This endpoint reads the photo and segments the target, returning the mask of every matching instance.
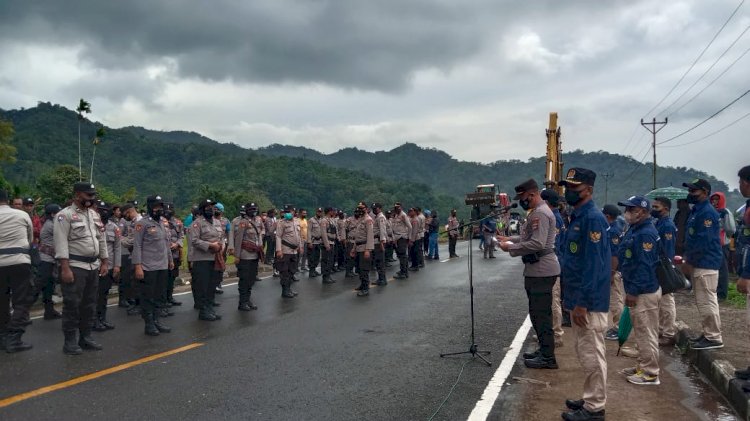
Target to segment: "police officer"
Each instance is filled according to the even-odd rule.
[[[121,207],[122,217],[118,224],[120,230],[121,240],[121,264],[120,277],[118,289],[119,300],[118,301],[118,307],[127,308],[130,314],[131,309],[136,308],[134,284],[133,284],[131,259],[132,241],[134,238],[134,232],[131,233],[133,220],[138,216],[133,204],[127,203]]]
[[[579,400],[566,400],[566,405],[571,411],[562,414],[564,419],[570,421],[604,419],[606,399],[607,365],[605,353],[604,332],[607,328],[607,316],[609,307],[611,262],[610,244],[607,232],[608,226],[603,214],[596,206],[593,200],[593,192],[596,175],[593,171],[583,168],[571,168],[559,184],[566,187],[565,200],[573,209],[563,244],[563,252],[562,273],[564,293],[564,309],[571,311],[575,347],[584,375],[583,397]]]
[[[98,294],[96,312],[96,319],[94,322],[93,330],[100,332],[113,329],[116,327],[106,319],[108,293],[115,279],[119,278],[121,267],[121,243],[119,227],[111,219],[111,207],[104,202],[100,201],[97,208],[104,227],[104,235],[107,247],[107,254],[111,257],[112,267],[105,276],[99,276]]]
[[[271,209],[266,212],[265,227],[266,239],[265,237],[264,241],[266,245],[265,264],[272,264],[275,256],[276,236],[276,229],[277,225],[276,210]]]
[[[336,282],[331,276],[334,271],[335,251],[335,247],[337,239],[336,210],[332,207],[325,207],[325,216],[320,221],[320,226],[322,238],[321,241],[321,260],[322,284],[331,284]]]
[[[182,261],[183,242],[185,237],[185,231],[183,222],[175,216],[174,203],[165,203],[164,207],[164,217],[167,222],[170,235],[170,246],[174,268],[169,271],[165,303],[169,306],[181,306],[182,303],[174,299],[173,293],[176,279],[179,277],[179,272]]]
[[[630,308],[636,342],[638,346],[637,366],[622,371],[627,377],[627,381],[636,385],[659,385],[659,358],[658,339],[659,317],[659,301],[661,297],[661,290],[656,274],[656,267],[659,261],[658,252],[658,232],[651,220],[650,212],[651,206],[647,198],[640,196],[633,196],[626,200],[617,203],[625,208],[625,218],[629,227],[620,244],[618,260],[626,294],[626,305]]]
[[[216,321],[222,318],[214,310],[214,298],[215,286],[213,282],[215,262],[220,259],[223,251],[223,238],[224,228],[219,219],[215,218],[214,208],[215,202],[210,199],[206,199],[199,204],[200,215],[192,223],[190,229],[190,242],[192,250],[193,268],[194,298],[199,309],[199,320],[210,321]]]
[[[622,212],[616,205],[608,204],[603,207],[602,211],[609,225],[609,233],[612,273],[611,278],[610,301],[610,308],[608,318],[609,328],[605,335],[605,339],[614,341],[618,340],[618,332],[619,320],[623,310],[625,301],[625,293],[621,274],[619,270],[618,253],[620,243],[625,231],[625,226],[620,217]]]
[[[263,255],[263,240],[265,233],[265,228],[262,220],[258,213],[258,205],[251,202],[244,206],[244,214],[238,222],[236,227],[229,237],[229,253],[234,256],[237,269],[239,298],[238,310],[243,311],[257,310],[257,306],[251,301],[252,288],[257,280],[259,262]]]
[[[393,234],[393,240],[395,244],[396,253],[399,261],[400,269],[393,277],[397,279],[404,279],[409,277],[408,269],[407,250],[412,229],[411,220],[403,210],[401,203],[396,202],[392,214],[391,223]]]
[[[369,272],[371,264],[371,254],[374,248],[374,237],[373,220],[367,212],[367,206],[361,201],[357,207],[354,213],[355,222],[352,231],[352,248],[349,256],[357,261],[360,284],[357,295],[361,297],[369,295]]]
[[[457,217],[457,213],[456,209],[452,209],[450,215],[448,219],[446,228],[448,232],[449,246],[449,258],[455,258],[459,257],[456,253],[456,246],[459,234],[458,229],[460,225]]]
[[[323,242],[323,237],[327,236],[322,227],[324,216],[323,208],[317,208],[315,215],[307,221],[307,242],[309,269],[308,276],[312,278],[320,276],[321,272],[317,272],[317,268],[320,263],[321,257],[321,250]]]
[[[222,244],[223,248],[222,255],[223,259],[222,264],[216,267],[213,273],[212,281],[214,285],[214,289],[211,294],[211,298],[214,299],[216,294],[224,294],[222,284],[224,276],[225,268],[224,262],[226,261],[227,253],[227,245],[228,237],[231,227],[231,223],[225,216],[225,209],[223,204],[217,201],[215,208],[214,219],[219,221],[223,228]],[[213,306],[219,306],[220,304],[214,301]]]
[[[720,230],[718,213],[711,205],[708,199],[712,190],[709,182],[703,179],[696,179],[689,183],[682,183],[688,190],[687,202],[693,205],[686,224],[687,232],[685,238],[683,261],[683,270],[692,275],[693,287],[696,302],[702,321],[702,335],[691,342],[691,348],[699,350],[723,348],[720,317],[717,294],[718,278],[718,273],[723,257],[719,234]]]
[[[382,211],[382,204],[376,202],[372,204],[372,211],[375,216],[373,226],[374,249],[372,254],[372,259],[378,276],[377,281],[372,285],[383,286],[387,285],[385,266],[385,248],[388,241],[387,230],[387,221],[385,216]]]
[[[347,243],[346,239],[347,225],[346,215],[343,210],[338,209],[336,212],[337,219],[335,220],[337,229],[336,261],[336,272],[345,270],[346,266]]]
[[[493,239],[495,236],[497,229],[497,220],[493,211],[482,220],[481,227],[481,231],[483,235],[484,239],[483,258],[491,258],[489,259],[495,258],[494,253],[495,247],[494,249]]]
[[[737,283],[737,290],[741,293],[746,294],[750,294],[750,165],[744,167],[738,172],[739,182],[739,190],[743,197],[747,199],[743,214],[740,216],[742,224],[741,230],[738,230],[739,234],[737,244],[737,248],[739,252],[740,263],[741,269]],[[745,381],[750,380],[750,366],[746,369],[738,370],[734,373],[738,378]],[[750,383],[744,383],[743,388],[746,392],[750,391]],[[748,318],[750,321],[750,308],[748,308]]]
[[[302,239],[303,245],[300,251],[299,262],[299,271],[308,271],[309,262],[308,261],[308,249],[307,245],[310,241],[308,233],[308,213],[306,209],[302,208],[298,212],[298,218],[296,219],[300,227],[300,231]],[[319,262],[319,255],[318,257],[318,264]],[[319,274],[315,276],[319,276]]]
[[[658,246],[660,255],[666,256],[670,261],[674,259],[675,255],[675,246],[677,229],[670,217],[670,211],[672,204],[671,199],[664,197],[656,197],[652,203],[650,213],[652,217],[659,236]],[[676,328],[675,324],[676,320],[676,307],[673,293],[668,293],[661,296],[659,303],[659,346],[673,346],[675,342]]]
[[[352,256],[352,252],[355,248],[354,241],[354,229],[357,224],[356,216],[353,214],[345,219],[345,225],[346,238],[345,247],[346,245],[345,266],[346,270],[345,275],[346,278],[350,278],[355,277],[354,272],[358,263],[358,260]]]
[[[157,336],[161,333],[168,333],[172,330],[159,321],[163,313],[158,310],[168,281],[168,271],[174,269],[170,244],[170,236],[168,228],[164,223],[164,202],[160,195],[147,197],[147,216],[135,224],[135,238],[132,257],[135,279],[141,284],[140,293],[141,312],[144,322],[144,334],[151,336]]]
[[[557,192],[552,189],[546,189],[541,192],[542,198],[550,208],[555,219],[555,254],[561,262],[562,254],[562,250],[561,243],[566,229],[565,224],[559,209],[560,198]],[[561,284],[562,280],[559,276],[552,289],[552,322],[555,339],[555,348],[563,346],[563,338],[564,332],[562,328],[564,319],[568,314],[566,311],[563,315],[562,308],[561,293],[562,289]],[[567,317],[567,326],[571,326]]]
[[[70,355],[82,354],[82,349],[101,350],[102,346],[91,337],[91,330],[93,326],[97,297],[98,277],[107,275],[109,264],[103,224],[98,213],[94,211],[97,193],[94,185],[86,182],[74,183],[73,191],[75,196],[72,204],[58,213],[54,227],[55,257],[60,266],[60,276],[63,301],[62,327],[65,339],[63,352]],[[76,331],[81,334],[76,342]]]
[[[524,355],[524,362],[527,367],[539,369],[558,369],[555,354],[555,342],[552,321],[552,290],[560,272],[560,267],[555,250],[555,217],[547,204],[541,197],[537,181],[530,179],[515,187],[516,195],[513,200],[518,200],[521,207],[528,212],[526,220],[521,229],[521,235],[512,237],[500,237],[500,248],[514,257],[521,256],[525,265],[524,274],[525,288],[529,302],[529,314],[539,342],[539,348],[536,352]]]
[[[0,348],[9,353],[25,351],[31,349],[32,345],[23,342],[21,338],[25,331],[25,323],[28,317],[30,300],[32,293],[32,272],[30,254],[30,249],[33,242],[33,225],[30,217],[26,212],[8,207],[8,192],[0,189]],[[9,310],[11,304],[14,309],[11,317]]]
[[[391,267],[391,263],[398,261],[393,258],[395,249],[393,232],[392,223],[392,216],[391,218],[392,211],[388,210],[385,214],[386,222],[386,227],[387,237],[385,256],[386,267]]]
[[[44,320],[53,320],[61,318],[61,314],[55,310],[52,299],[55,283],[59,282],[56,275],[55,261],[54,236],[54,222],[56,214],[62,209],[59,205],[52,203],[45,206],[45,219],[41,230],[39,248],[41,262],[38,268],[36,286],[41,290],[44,306]]]
[[[297,267],[297,260],[301,243],[301,238],[298,225],[293,220],[294,209],[292,205],[286,205],[283,211],[283,218],[277,222],[276,233],[276,242],[275,246],[276,254],[276,268],[279,272],[283,298],[293,298],[298,294],[291,287],[294,273]]]

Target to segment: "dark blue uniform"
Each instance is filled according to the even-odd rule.
[[[750,224],[747,224],[743,218],[742,220],[743,224],[738,227],[737,234],[736,248],[739,258],[739,268],[740,277],[744,279],[750,279]],[[750,207],[750,200],[746,202],[745,213]]]
[[[612,257],[617,257],[619,250],[621,241],[625,231],[625,226],[623,222],[619,219],[615,219],[613,223],[609,225],[610,252]]]
[[[622,275],[625,292],[629,295],[635,296],[653,293],[659,289],[659,284],[656,274],[656,267],[658,263],[658,244],[659,236],[656,228],[649,218],[631,227],[625,234],[620,244],[618,256],[619,262],[619,268]]]
[[[555,218],[556,223],[556,227],[555,248],[555,252],[559,260],[562,258],[562,251],[561,247],[565,232],[566,228],[562,217],[560,212],[558,208],[553,208],[552,211]]]
[[[611,263],[610,240],[608,236],[608,224],[603,214],[591,200],[579,208],[573,211],[570,224],[565,232],[565,238],[563,244],[563,262],[562,276],[564,280],[564,309],[571,310],[577,306],[585,308],[590,312],[607,312],[609,308]]]
[[[659,251],[671,260],[674,259],[677,234],[677,229],[672,220],[667,216],[654,220],[655,226],[659,236]]]
[[[690,265],[696,268],[715,270],[719,270],[723,257],[722,247],[720,241],[720,226],[719,215],[707,199],[701,203],[695,204],[691,210],[686,226],[687,231],[685,236],[684,257]]]

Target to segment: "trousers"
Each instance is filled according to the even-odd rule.
[[[31,304],[32,292],[32,269],[30,264],[16,264],[18,265],[0,266],[0,333],[9,332],[25,332],[25,323],[29,316],[29,308]],[[12,304],[13,312],[11,316],[10,310]]]
[[[551,358],[555,357],[555,345],[552,318],[552,290],[558,276],[552,276],[550,277],[525,277],[524,284],[529,302],[529,313],[531,321],[538,338],[540,352],[544,357]]]
[[[694,268],[692,277],[696,303],[700,314],[703,334],[709,340],[722,342],[720,314],[717,295],[718,275],[718,270],[702,269]]]
[[[257,280],[259,259],[248,260],[244,259],[238,261],[237,265],[238,283],[239,301],[241,304],[249,301],[251,294],[252,288]]]
[[[573,322],[574,344],[579,362],[583,370],[584,380],[583,394],[584,408],[592,412],[597,412],[604,409],[606,404],[607,384],[607,365],[605,353],[606,349],[603,335],[608,326],[607,312],[589,312],[586,317],[587,321],[586,327],[581,327]]]
[[[90,332],[93,325],[97,299],[99,278],[97,269],[90,270],[73,267],[71,267],[74,279],[72,283],[61,283],[61,288],[63,296],[62,327],[64,332],[69,332],[77,330],[83,333]]]

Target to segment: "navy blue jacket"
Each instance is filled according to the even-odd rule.
[[[615,219],[613,223],[609,225],[610,250],[611,256],[615,257],[618,256],[618,252],[620,245],[625,229],[624,223],[619,219]]]
[[[570,224],[565,232],[563,244],[562,273],[564,292],[564,309],[571,310],[577,306],[585,308],[590,312],[607,312],[609,308],[611,265],[610,242],[607,231],[608,224],[603,214],[596,206],[592,200],[573,211]]]
[[[659,236],[656,228],[649,218],[637,224],[631,226],[625,234],[620,244],[618,257],[619,261],[619,270],[622,275],[624,288],[627,294],[634,296],[656,292],[660,287],[656,274],[656,267],[659,261],[658,251],[658,244]]]
[[[720,230],[719,215],[707,199],[701,203],[695,204],[691,210],[686,226],[687,231],[685,236],[684,257],[690,265],[696,268],[717,270],[720,268],[723,256],[720,240]]]
[[[744,224],[744,215],[740,215],[743,222],[742,226],[738,226],[738,231],[736,247],[739,256],[740,266],[739,265],[740,273],[740,277],[744,279],[750,279],[750,225]],[[750,199],[746,203],[746,209],[750,209]]]
[[[566,228],[564,222],[564,221],[558,208],[553,208],[552,211],[555,218],[556,224],[555,248],[555,252],[559,260],[562,256],[562,250],[561,248],[562,242]]]
[[[667,216],[653,220],[659,236],[659,251],[671,260],[675,257],[675,249],[677,234],[677,229],[672,220]]]

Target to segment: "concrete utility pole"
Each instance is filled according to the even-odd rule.
[[[656,135],[668,122],[668,117],[662,122],[657,122],[654,117],[651,123],[644,123],[642,118],[640,122],[642,126],[652,133],[653,166],[653,189],[657,189],[656,178],[656,171],[657,167],[656,154]],[[647,126],[651,126],[650,128]]]
[[[606,204],[609,203],[608,200],[608,180],[609,178],[614,176],[614,174],[610,173],[607,172],[600,175],[605,178],[605,199],[604,203]]]

